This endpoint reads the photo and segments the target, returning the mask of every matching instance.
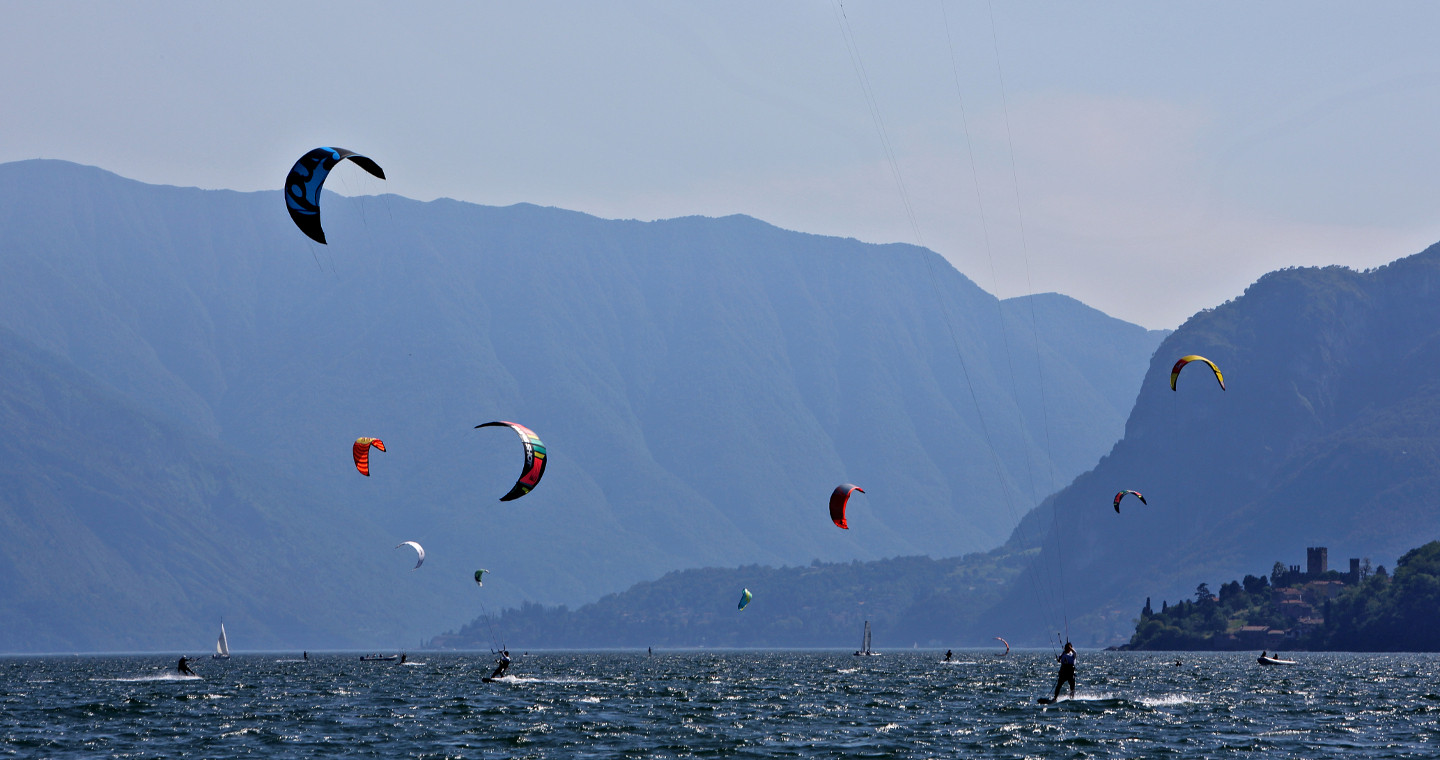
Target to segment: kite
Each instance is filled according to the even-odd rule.
[[[1178,360],[1172,369],[1170,380],[1172,391],[1176,391],[1176,385],[1179,374],[1182,368],[1189,363],[1195,361],[1205,362],[1211,368],[1219,384],[1222,392],[1225,388],[1223,375],[1219,369],[1214,363],[1202,356],[1196,355],[1187,355]]]
[[[483,586],[483,581],[482,583],[483,575],[488,571],[484,569],[480,569],[475,571],[474,578],[477,586]]]
[[[995,639],[1001,641],[1005,646],[1005,652],[996,656],[1007,656],[1010,650],[1010,646],[1006,640],[1000,637],[996,636]]]
[[[342,160],[348,159],[369,173],[383,180],[386,176],[380,166],[367,157],[342,148],[320,147],[308,152],[294,164],[285,181],[285,200],[290,216],[299,229],[316,242],[326,244],[326,238],[320,222],[319,196],[321,189],[330,171]]]
[[[417,562],[412,571],[419,568],[423,564],[425,557],[425,552],[422,546],[418,543],[414,541],[406,541],[396,545],[396,548],[400,548],[408,545],[414,548],[418,555]]]
[[[547,458],[546,447],[534,432],[519,424],[502,421],[494,421],[475,426],[476,429],[491,426],[504,426],[512,428],[520,437],[524,446],[525,454],[524,466],[520,477],[512,488],[500,501],[508,501],[516,499],[530,492],[537,485],[544,473]]]
[[[356,469],[363,475],[369,477],[370,473],[368,460],[369,448],[373,446],[382,452],[386,451],[384,443],[380,439],[367,437],[357,438],[353,446],[353,456]]]
[[[752,595],[748,588],[742,590],[742,594],[738,606],[738,610],[743,610],[750,602],[752,598]]]
[[[847,483],[837,486],[830,496],[829,505],[830,516],[835,525],[842,529],[848,529],[848,524],[845,515],[845,510],[852,492],[857,491],[865,493],[863,489],[856,485]]]
[[[1131,494],[1140,499],[1143,504],[1148,504],[1142,494],[1136,491],[1130,490],[1122,490],[1115,495],[1113,505],[1117,515],[1120,511],[1120,504],[1123,497],[1128,494]]]

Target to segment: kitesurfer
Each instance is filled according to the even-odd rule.
[[[503,676],[510,666],[511,660],[507,650],[502,650],[500,658],[497,661],[497,666],[490,676],[491,679],[497,679]]]
[[[1075,672],[1076,652],[1071,642],[1066,642],[1062,653],[1055,658],[1061,664],[1057,679],[1052,700],[1058,700],[1062,685],[1068,682],[1070,698],[1073,698],[1075,693]]]
[[[302,656],[303,660],[308,661],[308,651],[304,651],[303,653],[302,651]]]
[[[952,661],[953,654],[951,650],[947,650],[945,654],[944,661],[948,662]]]
[[[407,656],[404,652],[400,657],[399,664],[405,664],[407,660]]]
[[[181,656],[178,662],[177,669],[180,675],[196,675],[193,670],[191,670],[188,664],[188,657],[184,656]]]

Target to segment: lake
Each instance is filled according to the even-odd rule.
[[[479,680],[494,667],[489,653],[414,652],[408,662],[362,662],[353,654],[246,654],[227,661],[195,660],[196,678],[179,678],[171,655],[0,657],[0,756],[47,758],[700,758],[974,758],[1296,757],[1440,758],[1440,655],[1295,653],[1296,666],[1259,666],[1253,653],[1080,652],[1076,700],[1037,706],[1036,697],[1049,695],[1057,668],[1050,651],[960,651],[950,664],[934,651],[902,651],[864,659],[839,651],[688,651],[516,653],[509,677],[487,685]]]

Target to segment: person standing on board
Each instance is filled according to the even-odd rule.
[[[497,666],[490,676],[491,680],[503,677],[511,664],[511,660],[507,650],[502,650],[500,657],[497,661]]]
[[[1074,697],[1076,684],[1075,679],[1075,671],[1076,653],[1070,641],[1065,643],[1062,653],[1055,658],[1061,664],[1051,701],[1058,700],[1062,685],[1068,682],[1070,698]]]

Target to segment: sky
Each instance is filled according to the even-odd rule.
[[[746,214],[790,230],[931,247],[986,290],[1005,298],[1056,290],[1147,328],[1174,328],[1195,312],[1235,297],[1267,270],[1304,265],[1377,266],[1440,242],[1440,56],[1434,54],[1440,4],[1417,2],[890,2],[821,0],[696,2],[615,1],[598,3],[0,2],[0,162],[49,157],[94,165],[143,182],[251,191],[278,190],[291,163],[311,147],[333,144],[371,156],[387,170],[384,183],[352,167],[332,174],[326,190],[350,195],[389,192],[425,201],[443,196],[486,205],[533,203],[634,220]]]

